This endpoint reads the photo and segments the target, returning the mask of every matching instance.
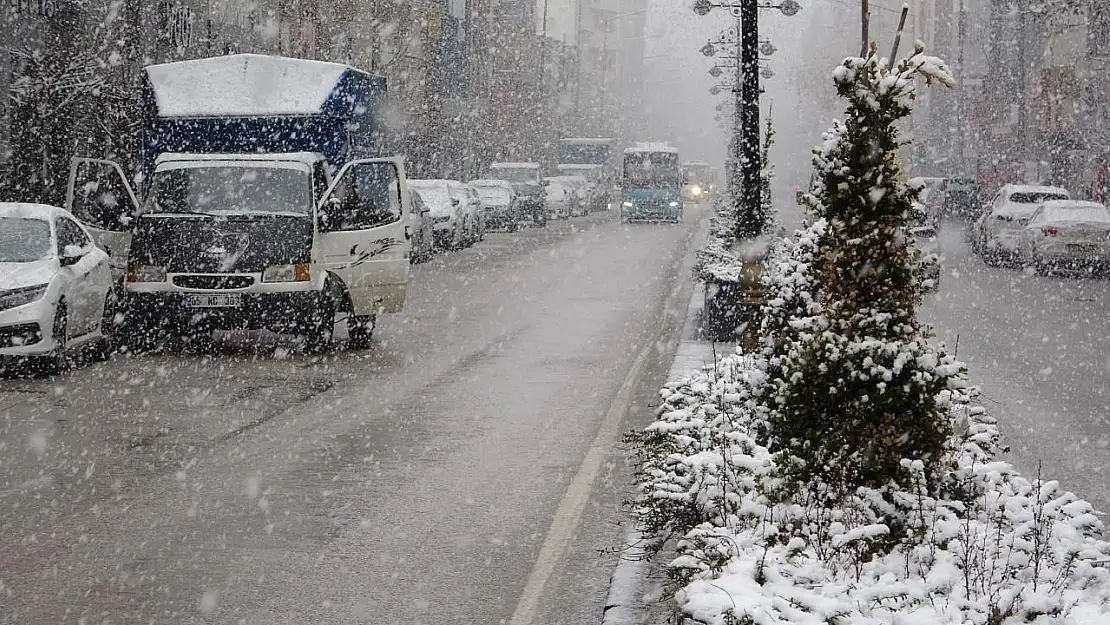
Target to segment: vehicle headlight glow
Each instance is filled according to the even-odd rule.
[[[297,263],[299,264],[280,265],[267,267],[263,273],[262,278],[262,282],[273,283],[304,282],[309,282],[311,278],[310,273],[310,267],[308,263]]]
[[[165,282],[167,278],[167,269],[163,266],[139,265],[128,265],[127,276],[127,282],[132,283],[146,283]]]
[[[49,284],[44,284],[3,291],[0,291],[0,311],[6,310],[32,303],[42,298],[45,294],[48,288]]]
[[[679,204],[677,201],[673,201],[668,205],[672,208],[675,208],[679,206]]]
[[[626,207],[630,208],[633,207],[633,203],[631,202],[625,201],[627,202],[623,202],[623,206]]]
[[[692,194],[695,196],[700,196],[702,193],[702,189],[699,185],[694,185],[691,189]]]

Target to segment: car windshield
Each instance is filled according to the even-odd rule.
[[[50,224],[45,220],[33,218],[9,217],[1,217],[0,222],[0,262],[13,263],[31,262],[52,256]]]
[[[1039,204],[1051,200],[1067,200],[1068,196],[1051,193],[1028,192],[1019,192],[1010,194],[1008,200],[1010,203],[1021,204]]]
[[[217,165],[193,166],[160,170],[155,173],[146,209],[149,213],[175,213],[221,215],[311,215],[313,208],[310,176],[307,169],[258,165],[235,166]]]
[[[539,171],[535,168],[527,168],[521,167],[517,168],[507,167],[496,167],[491,169],[491,177],[515,183],[538,183],[539,177]]]

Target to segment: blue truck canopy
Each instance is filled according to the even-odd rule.
[[[380,156],[383,133],[382,112],[387,92],[385,79],[342,64],[251,54],[241,54],[148,66],[144,69],[142,171],[147,185],[157,157],[166,152],[205,153],[256,153],[321,152],[334,169],[352,159]]]

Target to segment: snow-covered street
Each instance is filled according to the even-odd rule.
[[[1011,460],[1026,476],[1035,477],[1039,469],[1044,478],[1058,480],[1102,511],[1110,511],[1110,487],[1105,476],[1110,464],[1110,405],[1107,401],[1107,373],[1110,363],[1110,283],[1105,279],[1080,279],[1058,276],[1035,276],[1031,270],[987,266],[969,251],[962,225],[949,222],[943,226],[941,237],[944,257],[940,291],[925,300],[921,319],[934,327],[938,339],[955,349],[973,373],[973,382],[982,386],[986,408],[1000,420],[1004,442],[1012,448]]]
[[[119,356],[107,363],[78,368],[59,378],[0,379],[0,622],[31,625],[64,623],[596,623],[616,558],[597,552],[619,545],[630,476],[617,437],[647,420],[670,363],[672,341],[689,298],[688,251],[699,234],[701,210],[690,210],[681,225],[620,225],[612,212],[512,235],[492,233],[475,248],[416,266],[404,314],[383,317],[371,350],[306,357],[265,339],[225,344],[213,355]],[[1092,453],[1107,453],[1092,425],[1083,429]],[[1071,370],[1053,360],[1057,376]]]

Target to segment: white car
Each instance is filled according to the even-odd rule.
[[[449,189],[447,180],[410,180],[409,185],[421,198],[430,211],[433,222],[434,239],[436,247],[443,250],[460,249],[466,245],[466,227],[460,207],[454,203]]]
[[[97,357],[104,359],[111,354],[111,331],[115,309],[115,297],[108,253],[95,246],[89,233],[68,211],[47,205],[0,203],[0,360],[39,365],[52,374],[64,370],[73,351],[94,346]]]
[[[433,256],[435,249],[434,235],[432,217],[428,208],[424,203],[419,194],[409,188],[412,210],[410,214],[410,224],[412,240],[412,249],[410,259],[412,263],[424,262]]]
[[[448,187],[453,201],[457,203],[463,216],[467,242],[467,246],[484,239],[485,229],[480,200],[476,192],[467,185],[457,181],[448,181]]]
[[[572,216],[584,216],[589,214],[590,210],[590,189],[588,180],[585,177],[577,175],[561,176],[571,187],[574,191],[577,198],[577,212],[572,211]]]
[[[574,199],[574,191],[566,181],[556,177],[544,178],[546,193],[546,208],[548,218],[556,220],[569,218],[572,214]]]
[[[478,179],[470,182],[469,186],[475,190],[481,203],[483,215],[483,222],[486,227],[503,229],[509,232],[515,232],[518,228],[521,217],[519,204],[519,200],[511,183],[502,180],[486,179]]]
[[[982,215],[972,224],[971,244],[974,251],[982,256],[989,263],[1022,261],[1019,243],[1022,232],[1039,206],[1046,201],[1070,199],[1070,194],[1064,189],[1050,186],[1006,185],[998,192]]]
[[[1038,208],[1021,234],[1020,241],[1023,257],[1028,259],[1037,273],[1043,275],[1056,270],[1078,271],[1085,273],[1100,273],[1110,269],[1110,212],[1105,205],[1093,202],[1066,200],[1047,201]]]

